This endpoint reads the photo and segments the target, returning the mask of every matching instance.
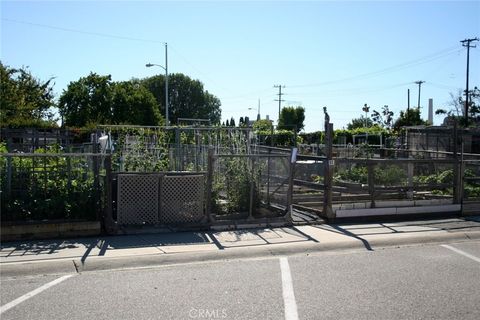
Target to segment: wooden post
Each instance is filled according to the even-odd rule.
[[[99,171],[99,156],[94,154],[93,159],[93,164],[94,186],[94,201],[96,216],[97,221],[101,221],[101,200],[100,202],[101,197],[101,193],[99,180],[100,176]]]
[[[249,215],[247,219],[248,220],[252,220],[254,219],[253,215],[254,207],[255,179],[255,169],[254,171],[255,165],[255,158],[250,156],[247,158],[251,161],[250,172],[250,186],[249,205]]]
[[[292,148],[290,159],[289,174],[289,181],[287,197],[287,221],[291,222],[293,220],[292,217],[293,195],[293,192],[294,176],[296,159],[298,150],[296,149],[298,148]]]
[[[414,170],[414,163],[410,161],[408,162],[407,163],[407,178],[408,188],[407,195],[407,199],[412,200],[414,200],[414,186],[413,182]],[[409,159],[414,159],[411,157],[409,157]]]
[[[180,148],[180,130],[177,126],[177,128],[175,128],[175,135],[176,149],[175,170],[178,171],[180,170],[180,161],[181,161],[180,157],[181,153]],[[183,161],[182,162],[183,164]]]
[[[11,193],[12,174],[12,158],[11,156],[7,156],[6,158],[7,162],[7,166],[6,171],[7,175],[6,180],[7,178],[7,182],[6,189],[7,187],[6,194],[7,198],[9,198]]]
[[[375,163],[367,159],[368,184],[368,191],[370,196],[371,202],[371,208],[375,208],[375,182],[374,175]]]
[[[270,205],[270,170],[271,156],[270,158],[271,152],[272,151],[269,147],[268,151],[269,157],[268,155],[267,164],[267,204]]]
[[[211,210],[212,210],[212,203],[211,205],[212,199],[213,178],[214,162],[214,149],[211,145],[208,150],[208,159],[207,172],[206,193],[206,214],[208,222],[212,222],[214,221]]]
[[[453,204],[458,204],[460,199],[459,194],[460,185],[459,180],[459,173],[458,152],[458,132],[457,123],[455,120],[453,130],[453,153],[454,157],[453,166]]]
[[[326,120],[325,127],[326,130],[325,135],[325,150],[326,156],[324,168],[324,189],[323,212],[326,217],[330,219],[335,219],[335,214],[332,208],[332,195],[333,173],[333,167],[334,163],[333,156],[333,124],[329,123]]]
[[[104,217],[103,221],[104,226],[103,226],[107,233],[115,233],[116,229],[116,225],[113,216],[113,212],[112,205],[113,201],[112,196],[112,179],[113,181],[112,172],[112,162],[111,155],[107,155],[104,162],[106,174],[105,179],[106,202],[104,210]]]

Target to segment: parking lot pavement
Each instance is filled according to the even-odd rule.
[[[88,272],[76,274],[23,301],[1,314],[2,319],[85,319],[85,317],[99,319],[347,319],[397,319],[401,318],[462,319],[478,319],[480,315],[479,278],[480,263],[462,252],[479,259],[480,241],[468,241],[459,243],[450,243],[367,250],[318,252],[311,254],[186,264],[145,269]],[[23,277],[2,279],[2,306],[48,283],[58,280],[60,276],[43,277]]]

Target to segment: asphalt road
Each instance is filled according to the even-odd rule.
[[[330,252],[306,255],[299,254],[287,257],[222,261],[124,270],[87,272],[70,276],[58,275],[1,279],[1,319],[247,319],[480,319],[480,241],[470,241],[443,245],[413,246],[372,251]]]

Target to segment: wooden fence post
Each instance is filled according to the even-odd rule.
[[[375,181],[374,177],[375,163],[367,159],[368,184],[368,191],[370,196],[371,202],[371,208],[375,208]]]
[[[250,172],[249,177],[250,175],[250,182],[249,203],[249,214],[247,220],[251,220],[255,219],[253,217],[255,193],[255,158],[250,156],[247,159],[251,161]]]
[[[410,161],[408,161],[407,164],[407,182],[408,186],[407,195],[407,199],[412,200],[414,200],[414,185],[413,181],[414,171],[414,163]],[[414,159],[411,157],[409,157],[409,159]]]
[[[207,172],[206,193],[206,213],[208,222],[213,222],[214,220],[212,216],[212,211],[211,213],[212,208],[211,204],[212,200],[213,177],[214,163],[214,149],[211,145],[208,150],[208,157]]]
[[[95,154],[93,157],[93,164],[94,186],[94,201],[96,216],[97,221],[101,221],[101,191],[100,186],[99,159],[99,155],[101,154]]]
[[[112,161],[111,154],[106,156],[104,164],[106,174],[105,177],[105,189],[106,193],[105,198],[106,198],[106,202],[104,210],[104,222],[103,220],[105,230],[109,233],[115,233],[116,229],[115,222],[113,218],[113,214],[112,201],[113,203],[112,194],[112,179],[113,181],[112,172]]]
[[[6,181],[7,182],[6,189],[7,187],[6,194],[7,198],[9,198],[11,193],[12,174],[12,158],[11,156],[7,156],[6,158],[7,162],[6,175],[7,173]]]
[[[458,204],[460,203],[460,199],[459,194],[461,192],[460,188],[461,182],[459,181],[460,176],[459,172],[458,149],[458,132],[457,123],[455,120],[454,124],[453,131],[453,153],[454,157],[453,166],[453,184],[452,188],[453,194],[453,204]]]
[[[294,182],[295,166],[297,155],[298,149],[293,147],[291,153],[290,157],[289,174],[289,181],[287,197],[287,221],[291,222],[293,221],[292,217],[293,203],[293,188]]]
[[[325,134],[325,150],[326,156],[324,168],[324,189],[323,212],[325,216],[329,219],[335,219],[335,214],[332,208],[332,197],[333,175],[334,162],[333,157],[333,124],[326,121],[325,126],[326,131]]]

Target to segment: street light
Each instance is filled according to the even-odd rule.
[[[169,112],[168,114],[169,107],[168,86],[168,60],[167,43],[165,43],[165,67],[161,65],[157,64],[148,63],[147,62],[146,67],[151,67],[156,66],[161,68],[165,70],[165,114],[166,124],[168,127],[169,123]]]
[[[258,101],[258,106],[259,107],[255,108],[249,107],[248,110],[254,110],[256,109],[257,111],[257,121],[261,119],[260,112],[260,98]]]

